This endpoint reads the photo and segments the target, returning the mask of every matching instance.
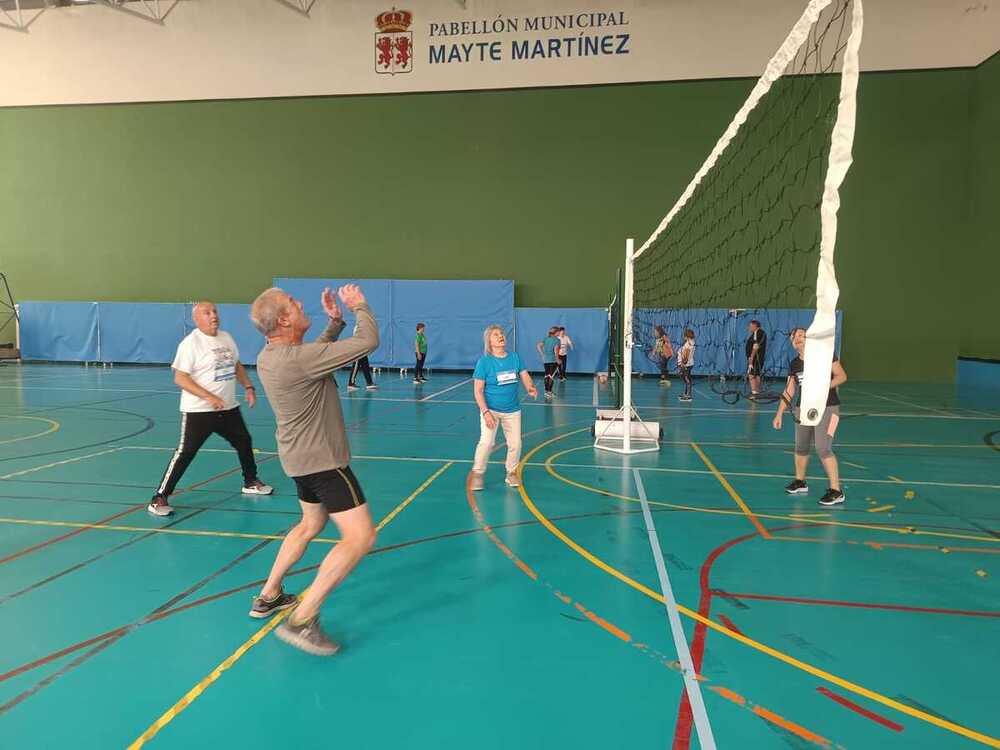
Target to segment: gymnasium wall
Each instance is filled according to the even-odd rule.
[[[969,257],[956,272],[962,281],[959,298],[961,312],[958,326],[961,344],[960,355],[1000,360],[1000,326],[997,321],[1000,307],[1000,207],[1000,52],[975,69],[973,76],[971,106],[972,141],[975,152],[971,165],[972,209],[969,244],[971,252]]]
[[[645,238],[693,174],[753,83],[741,79],[556,89],[380,96],[0,109],[0,215],[0,264],[20,299],[175,301],[208,297],[223,302],[247,302],[275,276],[514,279],[518,307],[586,307],[604,305],[627,237]],[[954,310],[958,292],[948,279],[954,273],[956,245],[970,238],[970,182],[972,94],[988,82],[982,69],[864,74],[861,84],[856,159],[844,192],[837,262],[845,314],[844,358],[853,378],[951,380],[958,352]],[[995,88],[995,60],[986,69]]]

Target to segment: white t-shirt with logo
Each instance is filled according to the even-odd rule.
[[[239,351],[231,335],[221,330],[213,337],[195,329],[179,344],[172,366],[176,370],[186,373],[199,385],[222,399],[227,410],[237,407],[236,392],[236,365],[239,361]],[[182,389],[180,408],[181,412],[209,412],[214,410],[209,402]]]

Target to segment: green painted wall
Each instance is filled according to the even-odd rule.
[[[959,274],[962,280],[959,299],[961,314],[959,325],[961,336],[961,355],[1000,360],[1000,292],[997,287],[1000,276],[1000,53],[992,57],[973,72],[973,95],[971,99],[971,124],[974,155],[972,162],[972,209],[971,234],[969,242],[970,257]]]
[[[424,278],[514,278],[518,304],[526,306],[591,306],[604,304],[628,236],[644,239],[671,205],[753,84],[740,80],[496,92],[0,110],[0,263],[20,299],[72,299],[248,301],[276,275]],[[855,378],[949,380],[957,351],[948,286],[956,247],[966,241],[969,222],[970,101],[975,70],[866,75],[861,85],[856,161],[844,194],[837,265],[846,317],[845,362]]]

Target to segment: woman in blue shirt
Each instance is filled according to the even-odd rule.
[[[521,419],[518,381],[522,383],[532,398],[537,398],[537,391],[531,378],[517,354],[507,352],[505,335],[501,326],[491,325],[484,332],[484,355],[478,360],[473,374],[475,398],[481,413],[481,436],[475,452],[475,457],[471,475],[471,489],[483,490],[485,473],[490,452],[494,448],[497,426],[502,426],[507,445],[506,468],[506,485],[513,487],[519,486],[516,469],[520,459],[521,445]]]

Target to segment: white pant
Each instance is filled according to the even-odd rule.
[[[497,428],[502,426],[505,440],[507,445],[506,468],[507,474],[515,471],[520,460],[521,448],[521,411],[510,413],[492,412],[497,424],[492,429],[487,426],[484,416],[481,414],[481,436],[475,452],[473,471],[480,474],[485,473],[490,453],[495,444]]]

